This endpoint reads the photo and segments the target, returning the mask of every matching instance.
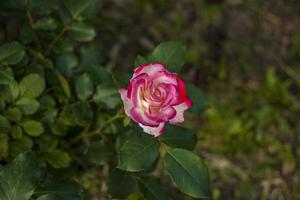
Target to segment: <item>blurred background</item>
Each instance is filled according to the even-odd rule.
[[[101,47],[103,63],[111,70],[115,68],[125,71],[131,71],[134,66],[134,61],[137,54],[144,55],[152,51],[155,46],[161,42],[172,40],[178,40],[186,44],[188,50],[186,63],[182,77],[200,87],[206,95],[209,106],[201,115],[188,115],[186,125],[195,129],[200,140],[197,149],[200,154],[204,156],[211,173],[212,185],[212,199],[228,200],[237,199],[250,200],[254,199],[269,200],[296,200],[300,198],[300,80],[300,0],[180,0],[103,0],[98,16],[92,23],[97,27],[98,43]]]

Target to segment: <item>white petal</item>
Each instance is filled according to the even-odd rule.
[[[139,123],[139,127],[140,126],[142,127],[144,132],[150,134],[150,135],[154,135],[156,137],[160,136],[162,134],[165,127],[165,123],[163,122],[161,123],[160,123],[158,127],[144,126],[143,124]]]
[[[176,115],[171,119],[168,121],[172,124],[181,123],[184,121],[184,111],[188,109],[190,106],[191,108],[191,101],[188,99],[187,98],[184,102],[178,105],[172,107],[176,110]]]
[[[122,89],[124,88],[120,89],[119,88],[119,92],[121,96],[124,106],[124,110],[128,117],[129,116],[130,118],[130,109],[132,108],[132,104],[130,100],[128,99],[127,94],[127,89]]]

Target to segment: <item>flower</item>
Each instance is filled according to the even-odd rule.
[[[131,119],[139,124],[143,128],[144,132],[155,136],[156,137],[162,134],[167,121],[171,124],[180,123],[184,121],[184,111],[191,107],[192,103],[186,92],[186,88],[184,82],[174,73],[169,73],[162,63],[153,63],[151,64],[141,65],[135,69],[127,89],[123,88],[119,89],[120,94],[123,102],[125,112]]]

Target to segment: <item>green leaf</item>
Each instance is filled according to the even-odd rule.
[[[71,98],[71,91],[70,86],[68,82],[62,75],[58,74],[57,76],[61,86],[66,96],[66,97]]]
[[[40,104],[37,100],[24,97],[24,98],[19,99],[16,103],[16,104],[22,111],[25,115],[30,115],[35,113],[39,108]]]
[[[102,104],[106,105],[109,108],[116,108],[116,107],[120,102],[120,97],[118,92],[117,89],[111,86],[103,85],[98,85],[96,89],[96,93],[93,98],[93,99],[96,103],[101,105]]]
[[[187,84],[186,86],[188,95],[191,99],[193,104],[192,103],[192,107],[188,110],[194,113],[201,112],[202,112],[208,107],[208,103],[207,99],[201,90],[197,87],[191,84]]]
[[[145,59],[147,58],[142,57],[144,56],[138,55],[135,60],[134,63],[136,68],[137,67],[141,65],[146,64],[149,62]]]
[[[93,91],[93,84],[91,80],[89,75],[87,74],[83,74],[76,80],[75,84],[75,88],[78,98],[83,101],[90,97],[92,95]]]
[[[45,158],[50,165],[55,168],[65,168],[69,167],[69,166],[71,162],[71,158],[67,152],[57,149],[53,150],[53,151],[48,153],[45,157]]]
[[[11,81],[8,86],[9,86],[9,88],[11,95],[13,99],[17,99],[19,95],[20,91],[20,89],[18,83],[15,81]]]
[[[13,65],[19,63],[25,54],[24,47],[24,46],[17,42],[9,42],[11,43],[2,44],[0,47],[0,65]]]
[[[94,10],[98,8],[97,7],[98,0],[83,0],[85,1],[79,0],[65,0],[64,3],[70,14],[71,14],[72,18],[78,20],[82,20],[86,18],[94,15],[96,11]]]
[[[44,131],[43,125],[40,122],[32,120],[31,120],[24,122],[22,125],[26,133],[31,136],[36,137],[41,135]]]
[[[190,151],[182,149],[177,148],[173,149],[168,148],[165,157],[165,166],[174,183],[178,189],[194,198],[206,198],[209,196],[210,188],[210,183],[208,171],[202,159]]]
[[[131,74],[123,72],[117,72],[113,73],[114,80],[115,82],[118,86],[119,87],[127,87],[132,76]]]
[[[184,149],[193,150],[195,147],[197,142],[197,138],[195,134],[192,131],[192,130],[184,128],[177,126],[167,126],[164,131],[164,132],[159,138],[160,141],[167,145],[171,147],[184,148]]]
[[[19,84],[21,95],[22,97],[33,98],[39,97],[41,95],[45,88],[45,80],[38,74],[29,74],[22,79]]]
[[[77,102],[77,103],[66,105],[63,109],[61,116],[61,120],[66,124],[72,126],[77,125],[85,127],[86,126],[90,125],[92,121],[94,113],[89,103],[85,102]]]
[[[166,42],[162,43],[155,48],[152,55],[152,56],[151,60],[160,62],[166,65],[170,71],[175,72],[180,72],[185,62],[186,48],[181,43],[170,41],[171,42]]]
[[[2,171],[0,171],[0,199],[7,200],[29,200],[38,184],[41,178],[42,173],[37,164],[32,157],[30,153],[20,154],[13,162],[8,165],[4,167]]]
[[[24,152],[29,151],[31,150],[33,146],[33,142],[31,138],[32,137],[26,136],[28,135],[23,135],[21,139],[17,140],[13,140],[10,144],[9,149],[9,155],[12,159],[13,158],[20,154]]]
[[[4,133],[8,133],[10,131],[11,127],[10,123],[9,122],[6,117],[5,117],[2,115],[0,115],[0,132]]]
[[[36,192],[42,194],[37,200],[83,200],[82,196],[84,191],[79,185],[73,182],[71,182],[67,179],[60,176],[58,178],[57,174],[56,176],[48,176],[45,182],[41,184],[40,191]]]
[[[68,31],[69,35],[75,40],[81,42],[86,42],[90,41],[96,36],[96,32],[94,28],[86,24],[82,23],[74,23],[69,27]]]
[[[158,158],[159,156],[159,144],[156,139],[152,136],[147,135],[143,133],[144,134],[135,134],[126,141],[122,146],[119,153],[119,161],[118,168],[128,171],[133,172],[141,171],[149,169]]]
[[[81,66],[83,70],[88,70],[94,66],[100,66],[101,64],[101,56],[100,49],[94,45],[89,45],[91,46],[83,47],[80,50],[80,66]]]
[[[57,58],[56,56],[55,63],[56,65],[58,70],[60,73],[61,74],[68,79],[72,77],[73,76],[75,67],[77,66],[79,62],[77,56],[73,53],[65,53],[61,54],[61,52]]]
[[[13,73],[11,69],[12,68],[3,68],[5,69],[1,69],[0,72],[0,84],[8,84],[13,81],[14,81]]]
[[[9,142],[9,138],[8,135],[1,133],[0,134],[0,158],[2,157],[6,158],[8,155]],[[1,170],[0,173],[1,175]],[[1,195],[1,190],[0,193]],[[0,181],[1,183],[1,179]]]
[[[58,27],[58,23],[55,19],[51,17],[46,17],[48,18],[43,18],[38,20],[34,25],[34,28],[39,30],[50,31],[54,30]]]
[[[142,177],[138,179],[140,184],[139,185],[141,192],[142,193],[144,198],[148,200],[165,200],[169,199],[168,196],[168,192],[167,188],[160,183],[158,179],[152,178]]]
[[[56,122],[54,122],[50,125],[50,129],[53,134],[59,136],[65,136],[67,132],[68,127],[67,126],[63,121],[61,118],[59,118],[54,121]]]
[[[87,156],[94,162],[100,165],[103,165],[107,163],[113,159],[114,153],[113,145],[106,141],[100,140],[102,141],[96,141],[91,143],[89,147],[87,152]]]
[[[56,148],[58,144],[58,140],[53,136],[49,134],[45,134],[38,138],[38,140],[39,150],[42,152],[51,152]]]
[[[15,122],[19,122],[20,121],[22,117],[22,113],[20,109],[16,107],[11,107],[13,108],[8,108],[5,113],[5,115],[7,118],[8,119],[11,121]]]
[[[16,125],[12,127],[12,130],[11,134],[14,139],[21,139],[23,135],[23,132],[21,127]]]
[[[117,198],[125,198],[134,191],[135,187],[136,184],[134,179],[130,176],[130,174],[126,172],[115,168],[110,171],[107,182],[108,192],[112,197]]]

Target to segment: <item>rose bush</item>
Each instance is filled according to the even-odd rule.
[[[147,64],[140,66],[134,70],[134,74],[129,84],[128,89],[119,89],[124,105],[125,113],[141,126],[146,133],[156,136],[158,136],[162,134],[166,124],[164,124],[168,121],[172,124],[180,123],[184,121],[184,111],[191,107],[192,103],[186,92],[186,88],[184,82],[175,74],[170,74],[161,63],[155,63],[151,64]]]
[[[106,67],[107,63],[102,61],[100,52],[106,50],[96,36],[96,27],[92,26],[92,18],[96,16],[100,3],[96,0],[31,0],[21,1],[1,0],[0,11],[5,20],[1,20],[0,40],[0,199],[4,200],[93,199],[132,199],[167,199],[174,198],[183,199],[186,194],[192,197],[208,197],[210,192],[208,171],[202,159],[193,151],[197,142],[197,138],[191,129],[174,125],[168,126],[166,122],[173,124],[183,122],[183,111],[191,106],[191,117],[204,109],[207,105],[200,89],[190,84],[186,86],[176,74],[169,73],[166,69],[179,74],[184,65],[186,49],[182,44],[174,41],[162,43],[146,56],[137,56],[134,66],[141,66],[136,69],[128,88],[119,90],[125,104],[124,109],[117,88],[125,88],[129,81],[130,75],[124,71],[110,70]],[[123,108],[134,121],[140,123],[146,132],[158,136],[164,127],[164,134],[157,137],[146,135],[122,113]]]

